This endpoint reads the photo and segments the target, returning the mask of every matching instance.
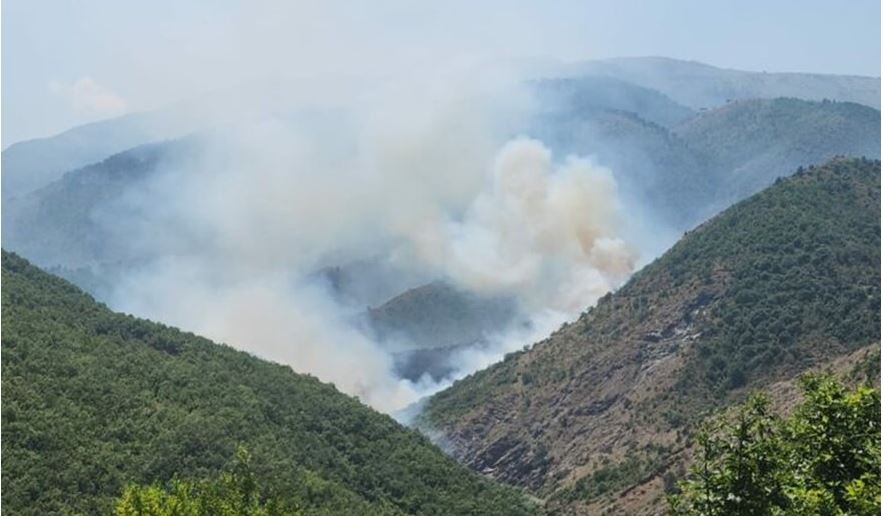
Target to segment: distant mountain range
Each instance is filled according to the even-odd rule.
[[[688,459],[689,446],[706,412],[739,401],[748,391],[791,379],[807,369],[837,362],[846,373],[867,374],[879,382],[880,302],[880,161],[837,159],[822,166],[805,169],[732,207],[695,229],[621,288],[548,338],[458,382],[428,400],[418,423],[464,463],[490,477],[525,488],[545,498],[552,513],[664,514],[664,477],[679,478]]]
[[[2,152],[2,167],[4,171],[0,188],[3,200],[22,196],[59,179],[65,173],[101,161],[110,156],[144,144],[181,136],[185,133],[177,129],[172,120],[166,120],[162,113],[139,113],[76,127],[53,137],[24,141],[13,144]]]
[[[830,100],[860,103],[880,110],[880,79],[871,77],[791,73],[762,73],[723,69],[696,62],[657,57],[640,57],[601,60],[549,68],[538,77],[557,77],[587,84],[583,91],[596,90],[600,100],[591,100],[592,95],[582,95],[583,99],[591,103],[603,103],[604,107],[634,112],[649,121],[665,124],[681,117],[686,110],[711,109],[735,100],[788,97],[810,100]],[[141,144],[176,138],[207,127],[213,121],[230,123],[237,118],[274,105],[269,99],[234,109],[240,103],[230,102],[231,92],[220,91],[201,99],[180,103],[166,109],[128,115],[73,128],[55,136],[14,143],[2,152],[2,198],[21,196],[57,179],[65,172],[82,167]],[[310,83],[249,85],[258,94],[250,95],[259,99],[285,98],[284,106],[292,106],[292,92],[303,91],[302,96],[317,96],[316,89],[327,90]],[[634,90],[642,90],[646,99],[636,104]],[[654,109],[641,109],[641,102],[652,104]],[[336,89],[347,91],[343,84]]]
[[[519,131],[544,141],[556,155],[582,154],[611,169],[635,221],[676,235],[690,229],[725,207],[760,190],[800,167],[820,163],[838,155],[880,158],[880,112],[872,106],[879,106],[879,79],[805,74],[770,74],[724,70],[700,64],[659,58],[637,58],[599,61],[575,65],[529,82],[536,98],[537,112]],[[199,153],[199,135],[140,146],[149,141],[174,136],[197,125],[180,106],[177,118],[164,111],[129,116],[73,129],[56,137],[17,144],[3,151],[3,247],[15,251],[106,300],[119,273],[154,258],[149,247],[133,241],[121,221],[133,222],[163,213],[162,202],[130,206],[160,169],[182,165]],[[409,376],[445,371],[446,353],[438,350],[480,342],[502,319],[496,303],[481,307],[473,320],[488,323],[443,326],[440,320],[455,321],[443,314],[463,313],[472,301],[436,293],[437,306],[405,291],[432,282],[435,278],[412,277],[370,257],[361,261],[328,265],[318,274],[347,305],[375,307],[369,313],[373,332],[383,341],[404,340],[426,353],[400,357]],[[359,279],[367,276],[387,278],[386,286]],[[329,117],[320,113],[311,125],[322,127]],[[198,242],[174,242],[182,253]]]
[[[546,96],[551,90],[563,92],[533,123],[533,133],[560,152],[594,156],[597,163],[611,167],[624,193],[639,201],[647,215],[661,218],[677,232],[689,229],[720,209],[763,188],[792,170],[840,155],[880,157],[880,112],[857,104],[776,99],[738,102],[713,110],[697,113],[668,128],[648,121],[633,112],[603,108],[579,100],[579,86],[568,81],[543,85]],[[162,165],[188,159],[187,151],[194,148],[194,139],[138,147],[77,170],[29,194],[3,202],[3,244],[44,266],[56,266],[74,269],[127,259],[125,235],[108,235],[114,228],[96,224],[96,214],[136,189]]]
[[[611,77],[661,92],[680,104],[695,109],[710,109],[731,101],[760,98],[794,97],[806,100],[831,100],[853,102],[880,109],[880,77],[872,77],[801,73],[753,72],[721,68],[694,61],[687,61],[661,57],[635,57],[606,59],[571,65],[565,72],[570,75],[597,75]]]

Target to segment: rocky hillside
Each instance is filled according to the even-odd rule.
[[[532,490],[554,511],[600,513],[602,509],[633,512],[664,512],[663,487],[674,485],[694,430],[705,412],[740,400],[747,391],[787,380],[809,368],[846,356],[871,345],[880,347],[880,161],[836,159],[823,166],[805,170],[732,207],[686,235],[674,247],[573,322],[526,351],[510,354],[501,362],[460,381],[430,399],[417,425],[436,436],[459,460],[485,475]]]
[[[15,255],[2,252],[2,390],[3,509],[12,514],[106,514],[127,483],[164,484],[174,477],[192,482],[215,477],[227,468],[241,445],[249,451],[256,480],[283,506],[296,508],[305,514],[530,514],[534,510],[517,491],[496,485],[461,467],[419,435],[314,378],[178,330],[110,311],[65,281],[45,273]]]

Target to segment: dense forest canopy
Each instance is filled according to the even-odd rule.
[[[492,484],[452,461],[424,437],[313,378],[176,329],[110,311],[65,281],[39,270],[17,255],[2,252],[2,388],[3,507],[13,514],[107,513],[127,484],[165,485],[175,479],[192,484],[224,477],[240,445],[250,452],[250,468],[263,493],[280,494],[276,502],[306,512],[370,514],[529,514],[534,510],[518,491]]]

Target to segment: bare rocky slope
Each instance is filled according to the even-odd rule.
[[[682,473],[691,436],[704,414],[742,399],[748,391],[792,379],[803,371],[853,355],[857,367],[864,367],[880,354],[880,161],[836,159],[823,166],[805,170],[734,206],[688,234],[668,252],[634,276],[626,285],[528,351],[510,354],[501,363],[469,376],[431,398],[417,423],[465,464],[495,479],[531,489],[553,513],[664,513],[663,491]]]

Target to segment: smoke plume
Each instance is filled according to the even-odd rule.
[[[620,284],[633,269],[636,253],[621,237],[623,217],[613,173],[581,157],[555,157],[541,142],[511,134],[520,117],[530,109],[530,100],[512,82],[487,84],[465,91],[446,80],[443,87],[400,83],[352,103],[318,110],[265,114],[223,125],[194,139],[192,157],[165,164],[151,179],[100,211],[98,222],[127,245],[132,256],[151,257],[118,282],[112,306],[183,327],[327,381],[380,410],[393,411],[539,337]],[[396,377],[391,352],[359,330],[353,321],[365,305],[340,302],[315,273],[320,269],[370,257],[381,260],[404,277],[442,279],[470,292],[514,297],[530,325],[500,329],[484,347],[457,353],[455,374],[440,384],[427,380],[415,383]]]
[[[485,189],[476,196],[462,220],[424,227],[413,236],[420,260],[436,267],[447,277],[464,287],[481,292],[513,294],[530,310],[553,309],[572,313],[580,310],[617,285],[633,270],[635,259],[634,253],[616,233],[620,215],[615,182],[609,170],[593,166],[585,159],[572,157],[555,167],[550,151],[539,141],[521,138],[507,142],[497,154]]]

